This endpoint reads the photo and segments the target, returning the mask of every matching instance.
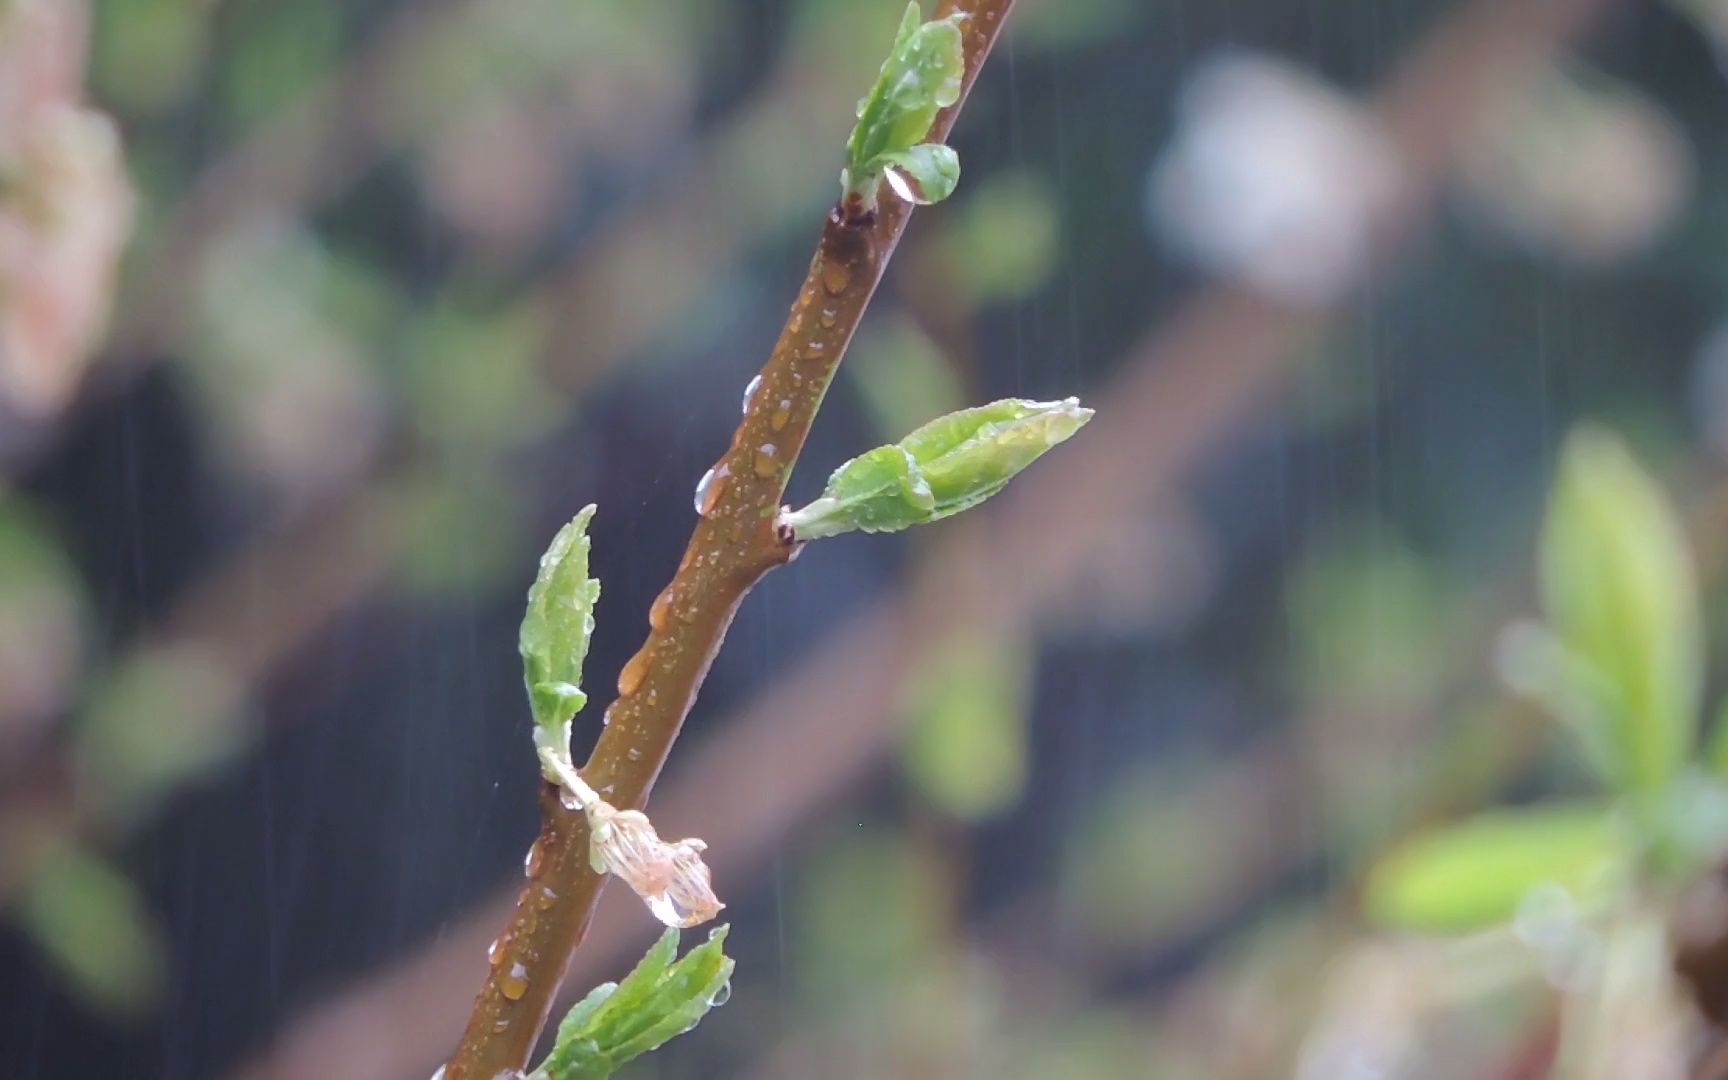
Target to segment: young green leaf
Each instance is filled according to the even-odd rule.
[[[1052,447],[1066,440],[1088,422],[1094,412],[1070,398],[1055,403],[1008,399],[946,415],[915,430],[897,444],[877,448],[840,466],[830,477],[821,497],[799,511],[783,513],[781,522],[800,541],[857,531],[889,532],[942,519],[974,506],[1001,490],[1007,482]]]
[[[624,1064],[696,1026],[709,1009],[725,1002],[734,962],[722,952],[727,926],[711,931],[708,940],[674,962],[678,940],[678,931],[668,929],[622,982],[601,984],[576,1005],[559,1025],[552,1054],[530,1076],[530,1080],[602,1080]]]
[[[867,208],[874,206],[876,189],[895,158],[919,148],[939,110],[958,100],[964,73],[964,55],[958,14],[924,23],[917,0],[912,0],[905,11],[893,48],[869,94],[858,103],[858,121],[848,141],[848,163],[842,181],[847,194],[859,197]],[[897,164],[920,185],[925,202],[937,202],[951,191],[958,176],[958,158],[944,148],[945,154],[920,154],[912,161]]]
[[[960,170],[957,153],[951,148],[941,144],[924,143],[904,151],[884,154],[877,159],[886,166],[886,180],[900,197],[917,205],[929,205],[946,199],[957,186]]]
[[[1693,564],[1675,514],[1663,493],[1613,434],[1587,426],[1568,438],[1542,539],[1541,578],[1544,606],[1557,638],[1580,676],[1571,694],[1590,704],[1578,722],[1601,727],[1587,742],[1602,748],[1595,759],[1609,781],[1623,791],[1648,793],[1659,789],[1677,773],[1695,738],[1702,676],[1701,633]]]
[[[589,540],[585,530],[596,508],[590,504],[560,530],[541,559],[536,579],[529,589],[527,610],[519,634],[519,649],[523,660],[525,681],[535,722],[535,742],[543,757],[568,760],[569,722],[588,700],[580,687],[582,668],[594,627],[593,610],[600,593],[600,583],[588,577]],[[548,779],[558,780],[548,765]]]
[[[1374,867],[1367,882],[1364,904],[1368,917],[1381,924],[1405,930],[1461,932],[1483,928],[1507,920],[1530,890],[1547,883],[1561,886],[1576,895],[1586,895],[1615,868],[1620,849],[1613,819],[1597,805],[1569,805],[1485,813],[1462,823],[1416,836],[1394,848]]]

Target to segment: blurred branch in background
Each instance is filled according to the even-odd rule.
[[[788,828],[861,779],[895,740],[894,696],[881,688],[902,685],[918,655],[941,646],[960,611],[968,622],[1025,629],[1039,612],[1060,601],[1110,537],[1127,526],[1268,398],[1307,342],[1324,329],[1324,309],[1293,306],[1245,289],[1226,287],[1195,297],[1136,349],[1123,377],[1100,398],[1113,404],[1064,459],[1054,460],[1003,502],[987,530],[967,530],[933,553],[901,598],[870,608],[820,646],[800,668],[683,761],[659,801],[657,815],[672,831],[700,820],[721,880],[746,872]],[[1356,268],[1357,283],[1418,232],[1443,181],[1458,164],[1461,145],[1510,77],[1543,62],[1610,4],[1605,0],[1507,2],[1480,0],[1445,23],[1390,82],[1372,109],[1382,137],[1397,150],[1403,178],[1398,197],[1371,231],[1377,258]],[[313,1014],[247,1075],[405,1075],[433,1062],[425,1048],[458,1022],[468,1003],[461,990],[483,970],[485,946],[508,901],[490,905],[422,956]],[[571,973],[579,983],[612,968],[638,944],[616,908],[603,907],[589,948]],[[802,762],[796,776],[779,776],[772,787],[751,782],[755,762],[784,758]],[[717,804],[702,794],[717,787],[766,796]],[[387,1045],[377,1034],[385,1030],[400,1037]],[[1051,519],[1066,522],[1061,531],[1042,527]]]

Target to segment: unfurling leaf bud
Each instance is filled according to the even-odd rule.
[[[519,648],[524,664],[524,677],[535,722],[535,741],[547,778],[556,782],[560,777],[556,764],[569,765],[569,722],[588,700],[580,687],[582,668],[594,627],[593,610],[600,593],[600,583],[588,577],[589,540],[585,530],[596,508],[590,504],[560,530],[541,559],[537,576],[528,593],[528,604],[519,635]]]
[[[958,14],[925,23],[915,0],[906,9],[892,52],[883,65],[876,84],[858,106],[858,121],[848,141],[848,163],[841,182],[848,196],[858,198],[866,208],[874,207],[877,189],[887,169],[898,168],[913,183],[895,185],[901,195],[923,203],[938,202],[952,191],[959,174],[958,159],[948,148],[921,145],[939,110],[958,101],[964,74],[964,54]],[[919,199],[906,194],[916,190]]]
[[[915,430],[897,444],[877,448],[840,466],[830,477],[821,497],[799,511],[782,513],[781,524],[798,542],[855,531],[888,532],[938,520],[974,506],[1002,489],[1007,482],[1052,447],[1070,438],[1094,413],[1070,397],[1056,403],[1008,399],[946,415]]]

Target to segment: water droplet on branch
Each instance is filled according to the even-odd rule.
[[[519,962],[514,962],[507,973],[499,977],[499,990],[506,999],[513,1001],[520,1000],[526,993],[528,972],[524,965]]]
[[[646,678],[649,665],[649,651],[645,648],[636,653],[624,666],[620,672],[618,680],[618,692],[621,697],[629,697],[637,692]]]
[[[716,504],[724,491],[730,476],[729,464],[723,463],[709,469],[700,480],[695,491],[694,504],[697,513],[702,516],[707,516]]]
[[[777,474],[780,464],[777,459],[778,449],[774,444],[766,443],[757,448],[754,455],[753,462],[754,471],[758,477],[765,479],[773,478]]]
[[[668,613],[673,603],[674,593],[673,589],[670,585],[657,595],[649,610],[648,619],[651,628],[656,631],[664,631]]]
[[[822,283],[828,294],[838,294],[844,291],[849,284],[851,275],[850,271],[844,264],[833,261],[827,261],[823,267],[821,274]]]

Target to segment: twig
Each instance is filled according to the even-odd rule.
[[[721,725],[727,738],[701,748],[655,816],[672,829],[699,824],[721,876],[763,858],[784,825],[859,781],[893,738],[892,711],[882,705],[931,623],[921,617],[920,592],[934,611],[1022,621],[1064,589],[1121,518],[1166,490],[1281,383],[1302,343],[1323,321],[1224,287],[1197,296],[1163,327],[1132,348],[1122,376],[1100,398],[1114,404],[1050,466],[1027,475],[998,503],[997,513],[1067,521],[1059,539],[1047,528],[1028,529],[1022,545],[1004,528],[991,528],[981,551],[938,563],[896,601],[877,603],[813,653],[799,671]],[[241,1077],[396,1075],[419,1067],[414,1047],[448,1022],[458,1006],[444,990],[475,970],[504,900],[486,905],[436,946],[306,1017],[273,1048],[238,1072]],[[1480,75],[1478,58],[1495,56],[1502,71],[1541,61],[1591,22],[1610,1],[1480,0],[1465,7],[1406,64],[1380,100],[1381,119],[1400,146],[1431,139],[1450,148],[1460,136],[1453,126],[1476,118],[1426,103],[1434,96],[1455,94]],[[768,756],[801,764],[755,794],[714,803],[714,777],[726,777],[725,790],[744,793]],[[610,924],[599,948],[585,951],[579,964],[585,977],[627,960]],[[1407,199],[1389,234],[1409,239],[1429,210],[1427,198]],[[958,599],[962,586],[945,572],[955,564],[983,574],[994,586]],[[1438,179],[1422,173],[1452,164],[1426,156],[1413,181],[1420,196],[1432,195]],[[806,720],[817,707],[826,711],[822,735],[814,737]],[[1391,242],[1379,254],[1396,255]]]
[[[601,737],[582,773],[590,785],[616,807],[643,806],[741,600],[761,577],[797,554],[775,531],[775,513],[814,416],[910,216],[910,204],[890,197],[870,219],[854,222],[831,213],[802,287],[729,448],[698,487],[699,521],[673,580],[651,607],[649,639],[622,669]],[[603,880],[589,865],[587,825],[581,812],[565,809],[554,786],[543,785],[540,799],[544,826],[528,861],[529,877],[508,928],[493,951],[491,970],[459,1047],[445,1071],[450,1080],[492,1077],[525,1067],[571,955],[585,934]],[[945,140],[1014,0],[947,0],[937,16],[962,13],[965,72],[961,99],[937,116],[929,140]]]

